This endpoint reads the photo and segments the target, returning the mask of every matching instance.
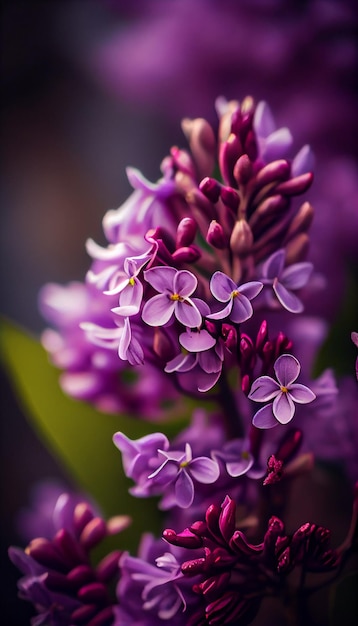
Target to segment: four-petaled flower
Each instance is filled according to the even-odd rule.
[[[306,262],[296,263],[284,268],[286,254],[284,249],[280,249],[271,255],[262,266],[262,275],[260,279],[264,285],[272,285],[274,293],[282,306],[289,311],[293,313],[301,313],[304,308],[302,302],[293,292],[300,289],[305,286],[312,272],[313,268],[312,263]]]
[[[193,459],[191,447],[188,442],[185,447],[185,452],[181,451],[168,451],[158,450],[159,453],[165,457],[164,462],[147,478],[155,480],[155,483],[168,486],[174,482],[175,494],[168,493],[161,502],[161,507],[166,509],[174,505],[184,508],[190,507],[194,499],[194,481],[204,484],[210,484],[216,482],[219,476],[220,472],[218,464],[212,459],[202,456],[197,457]]]
[[[263,283],[256,281],[249,282],[240,286],[235,283],[232,279],[222,272],[218,271],[213,274],[210,283],[210,289],[215,298],[220,302],[229,302],[224,309],[207,316],[211,319],[219,319],[228,318],[235,323],[241,323],[249,319],[253,313],[253,309],[250,301],[258,295],[263,287]]]
[[[143,295],[143,286],[138,277],[142,269],[152,256],[146,253],[137,257],[125,258],[123,271],[117,272],[112,278],[108,289],[105,294],[110,295],[119,294],[119,306],[110,310],[115,313],[122,316],[130,316],[135,315],[139,311]]]
[[[163,326],[171,319],[174,313],[180,323],[191,328],[199,327],[202,321],[202,317],[196,305],[190,298],[197,286],[197,278],[190,272],[186,270],[176,270],[175,268],[167,266],[162,266],[149,269],[144,272],[145,279],[159,294],[154,296],[147,301],[143,309],[142,316],[143,321],[151,326]]]
[[[265,429],[275,427],[278,423],[286,424],[292,420],[295,412],[295,407],[294,403],[303,404],[311,402],[317,397],[307,386],[293,382],[298,378],[301,369],[299,361],[293,356],[289,354],[283,354],[275,361],[274,368],[277,381],[268,376],[262,376],[255,380],[252,386],[248,397],[255,402],[265,402],[273,399],[273,402],[261,408],[254,416],[252,422],[255,427]]]

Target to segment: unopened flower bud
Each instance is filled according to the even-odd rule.
[[[231,350],[236,347],[237,343],[237,332],[235,328],[230,324],[223,324],[222,327],[222,334],[226,347],[230,350]]]
[[[253,243],[253,235],[251,229],[246,220],[242,219],[236,222],[233,229],[230,240],[230,247],[233,253],[238,256],[244,256],[248,255],[251,251]]]
[[[263,347],[266,342],[268,338],[268,325],[266,320],[264,320],[261,324],[260,328],[257,334],[256,341],[256,346],[255,344],[256,349],[259,353],[262,351]]]
[[[255,187],[261,188],[266,185],[275,181],[286,181],[289,176],[290,172],[290,166],[287,161],[282,159],[274,161],[264,166],[257,174],[255,180]]]
[[[192,243],[195,237],[197,229],[197,225],[194,219],[190,217],[184,217],[180,222],[177,228],[176,243],[176,248],[188,246]]]
[[[307,191],[311,185],[313,180],[313,174],[311,171],[294,178],[286,181],[282,183],[276,188],[276,192],[285,195],[298,195]]]
[[[228,245],[228,239],[225,235],[224,231],[222,227],[216,220],[212,220],[210,224],[207,232],[206,241],[215,248],[222,249],[226,248]]]
[[[236,213],[237,210],[239,205],[239,196],[236,190],[235,190],[230,187],[222,187],[220,191],[220,195],[222,200],[225,205],[231,209]]]
[[[190,176],[190,178],[195,178],[196,174],[195,167],[189,153],[175,146],[171,148],[170,153],[173,158],[174,164],[179,171]]]
[[[187,119],[182,120],[182,128],[189,142],[190,148],[193,155],[200,176],[211,173],[214,167],[215,160],[216,144],[215,136],[211,126],[204,118],[197,118],[193,120]]]
[[[220,191],[221,187],[219,183],[213,178],[206,177],[199,183],[199,188],[201,191],[211,202],[216,203],[220,196]]]
[[[252,130],[249,130],[246,137],[244,145],[244,149],[248,156],[252,161],[256,160],[258,152],[257,148],[257,144],[255,134]]]
[[[243,154],[237,161],[234,167],[233,173],[236,180],[239,186],[242,185],[246,185],[253,173],[252,164],[247,154]]]
[[[201,256],[201,250],[196,246],[192,245],[190,246],[182,247],[175,250],[172,255],[172,259],[177,262],[184,263],[192,263],[198,260]]]

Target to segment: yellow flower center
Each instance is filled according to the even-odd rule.
[[[238,290],[234,290],[231,295],[233,299],[234,298],[235,298],[239,296],[240,292]]]
[[[183,461],[180,463],[180,467],[183,468],[187,467],[189,464],[189,462],[187,461]]]
[[[134,277],[131,277],[128,282],[132,287],[133,285],[134,287],[135,283]]]
[[[173,301],[179,301],[180,299],[180,297],[178,293],[173,293],[175,294],[170,295],[170,299]]]
[[[283,393],[287,393],[288,392],[288,388],[283,386],[280,387],[280,388]]]

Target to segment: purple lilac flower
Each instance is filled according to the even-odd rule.
[[[143,286],[138,276],[142,269],[151,258],[150,254],[145,254],[138,257],[126,258],[124,262],[124,271],[116,273],[112,278],[108,289],[105,293],[109,295],[119,294],[119,306],[112,309],[113,312],[124,317],[134,315],[139,312],[140,307],[143,295]]]
[[[152,433],[136,440],[131,440],[121,432],[118,432],[113,435],[113,442],[122,454],[122,461],[125,474],[136,482],[140,483],[148,478],[149,473],[160,465],[160,458],[158,455],[158,449],[167,450],[169,447],[169,442],[166,436],[161,433]]]
[[[185,452],[174,450],[162,451],[164,450],[157,450],[165,459],[163,463],[147,478],[154,479],[154,484],[161,485],[167,490],[172,484],[174,487],[174,495],[171,490],[165,494],[161,502],[161,508],[166,509],[176,505],[182,508],[189,508],[193,502],[195,493],[194,486],[194,482],[205,484],[212,484],[218,479],[220,472],[216,461],[207,457],[200,456],[193,459],[190,443],[186,443],[185,448]]]
[[[232,439],[223,446],[221,450],[212,450],[212,457],[216,460],[223,462],[227,472],[231,477],[236,478],[240,476],[246,475],[250,476],[250,470],[254,463],[254,458],[250,450],[249,442],[244,440]]]
[[[285,268],[285,250],[278,250],[269,257],[265,262],[262,267],[260,278],[263,284],[272,286],[275,295],[282,306],[289,311],[293,313],[301,313],[303,310],[303,304],[297,296],[292,292],[300,289],[306,285],[313,270],[313,264],[306,262],[296,263]]]
[[[227,317],[235,323],[241,323],[249,319],[253,314],[253,309],[250,301],[259,294],[263,287],[262,283],[255,281],[240,285],[236,285],[232,279],[221,272],[217,271],[213,275],[210,282],[210,289],[215,298],[220,302],[228,302],[227,306],[220,311],[208,315],[208,319],[222,319]]]
[[[293,534],[287,535],[283,523],[278,517],[271,517],[263,541],[258,544],[251,543],[242,531],[237,528],[236,513],[236,503],[227,495],[221,506],[211,505],[206,512],[205,519],[193,523],[179,534],[170,529],[164,531],[163,536],[170,544],[196,550],[197,556],[182,562],[181,571],[187,578],[199,577],[199,582],[193,580],[193,588],[202,600],[196,613],[189,615],[187,624],[191,626],[207,623],[219,623],[224,625],[247,624],[253,620],[265,595],[278,595],[285,579],[295,567],[303,567],[306,572],[334,572],[339,566],[342,556],[339,550],[330,549],[330,530],[310,523],[303,524]]]
[[[159,294],[151,298],[144,306],[142,314],[142,318],[149,326],[161,326],[165,324],[175,315],[179,322],[188,327],[197,327],[201,325],[202,318],[198,308],[190,298],[197,286],[197,279],[192,273],[185,270],[178,271],[174,268],[168,267],[156,267],[144,272],[145,279]]]
[[[181,571],[175,555],[178,550],[168,544],[164,552],[163,540],[155,540],[150,534],[144,534],[141,540],[138,552],[138,557],[132,557],[128,553],[124,553],[120,560],[121,576],[117,589],[117,597],[120,605],[115,609],[118,617],[118,626],[123,624],[143,626],[156,626],[160,623],[167,623],[169,619],[175,626],[182,626],[186,619],[184,612],[190,605],[197,603],[197,598],[191,588],[191,584]],[[124,616],[128,621],[130,616],[131,621],[125,622]]]
[[[32,621],[33,625],[47,624],[54,626],[64,626],[68,624],[86,623],[90,626],[109,624],[113,621],[113,609],[114,601],[110,595],[110,586],[119,576],[119,560],[121,552],[115,551],[108,554],[95,566],[91,565],[90,555],[92,550],[108,535],[116,534],[128,526],[130,519],[126,516],[115,517],[106,522],[92,511],[91,506],[85,501],[78,502],[78,498],[64,493],[57,500],[53,515],[55,535],[50,539],[40,537],[32,540],[24,551],[14,547],[9,549],[9,557],[25,576],[18,583],[20,598],[31,601],[38,615]]]
[[[252,386],[248,398],[256,402],[264,402],[274,399],[273,403],[271,403],[261,408],[254,416],[252,421],[253,425],[259,428],[271,428],[277,425],[278,423],[285,424],[292,420],[295,412],[295,403],[304,404],[312,402],[317,396],[305,385],[293,382],[298,378],[301,368],[299,361],[293,356],[288,354],[283,354],[277,359],[274,366],[277,381],[269,376],[262,376],[255,380]]]

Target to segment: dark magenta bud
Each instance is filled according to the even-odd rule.
[[[222,200],[225,205],[236,213],[237,210],[239,205],[239,196],[236,190],[230,187],[226,187],[222,186],[220,192],[220,196]]]
[[[201,256],[201,252],[199,248],[195,245],[191,245],[191,246],[179,248],[172,253],[172,259],[179,263],[193,263],[197,261]]]
[[[244,144],[244,150],[247,154],[249,158],[251,161],[255,161],[257,157],[258,154],[256,138],[255,134],[253,130],[249,130],[246,137]]]
[[[297,177],[286,181],[278,185],[275,190],[279,194],[291,196],[292,195],[298,195],[304,193],[308,190],[311,185],[313,181],[313,172],[308,172]]]
[[[68,573],[67,577],[71,584],[78,588],[89,583],[94,581],[94,576],[93,569],[88,565],[83,564],[74,568]]]
[[[117,550],[105,556],[96,567],[96,573],[97,577],[100,582],[107,582],[118,572],[119,566],[119,559],[124,552]]]
[[[219,200],[220,194],[221,185],[213,178],[206,177],[200,182],[199,187],[201,191],[211,202],[215,203]]]
[[[218,249],[223,249],[228,247],[228,239],[225,235],[224,231],[222,227],[216,220],[212,220],[209,226],[207,233],[206,239],[209,244]]]
[[[96,517],[89,522],[83,530],[79,539],[82,546],[87,550],[91,549],[96,545],[107,535],[107,531],[106,522],[102,518]]]
[[[174,530],[170,529],[163,530],[163,538],[171,544],[185,548],[198,548],[202,546],[202,539],[195,534],[191,533],[189,529],[186,529],[182,532],[177,534]]]
[[[252,176],[253,172],[252,162],[250,160],[247,154],[244,154],[239,157],[234,167],[233,173],[236,180],[238,184],[238,186],[242,185],[246,185]]]
[[[94,603],[103,602],[107,600],[107,591],[103,584],[99,582],[93,582],[83,587],[79,590],[77,594],[78,598],[84,602],[89,602]]]
[[[290,166],[287,161],[282,159],[274,161],[264,166],[257,174],[255,180],[255,186],[262,187],[266,185],[275,181],[285,181],[289,177],[290,171]],[[276,192],[278,192],[276,187]]]
[[[256,347],[257,352],[260,354],[263,349],[263,347],[266,342],[268,338],[268,325],[266,320],[264,320],[261,324],[261,325],[257,334],[255,347]]]
[[[194,219],[190,217],[184,217],[180,222],[177,228],[176,243],[176,248],[179,248],[189,246],[193,241],[195,237],[197,229],[197,225]]]
[[[236,347],[237,343],[237,333],[236,329],[232,325],[224,323],[222,326],[222,334],[226,347],[230,350],[234,349]]]

